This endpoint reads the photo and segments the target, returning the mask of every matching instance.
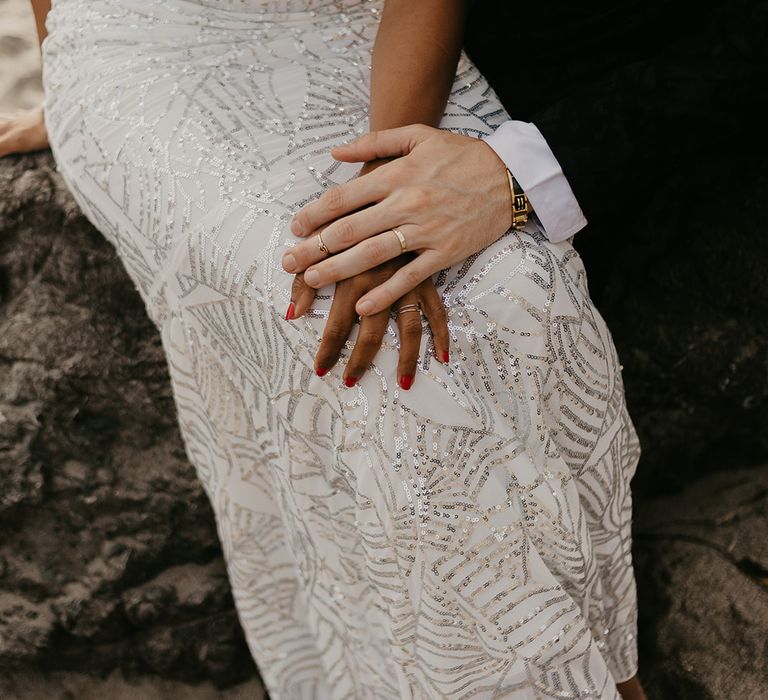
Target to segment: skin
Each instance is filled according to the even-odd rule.
[[[327,191],[318,199],[304,206],[294,217],[291,228],[295,236],[311,237],[284,255],[281,263],[286,271],[305,272],[305,282],[314,287],[321,287],[370,268],[400,254],[400,244],[389,229],[396,227],[403,233],[409,249],[418,253],[417,257],[381,285],[361,298],[355,310],[362,316],[380,311],[436,272],[463,260],[491,244],[509,229],[512,219],[512,205],[505,165],[484,141],[423,125],[412,125],[368,134],[353,142],[333,149],[334,159],[353,162],[382,158],[396,158],[361,177]],[[320,255],[313,236],[320,229],[326,246],[338,254],[325,259]]]
[[[627,681],[617,684],[618,690],[623,700],[648,700],[638,676],[636,675]]]
[[[332,150],[333,158],[349,162],[389,161],[372,171],[363,171],[357,179],[331,189],[296,213],[291,229],[296,236],[310,238],[285,254],[281,263],[286,271],[304,275],[301,283],[316,288],[361,274],[401,255],[400,243],[390,229],[396,226],[405,237],[409,250],[418,254],[396,270],[391,277],[363,295],[354,309],[362,317],[383,311],[440,270],[462,260],[493,242],[511,226],[512,210],[506,168],[494,151],[481,140],[438,130],[454,80],[460,51],[466,9],[464,0],[387,0],[380,22],[372,59],[370,134]],[[332,256],[320,253],[315,237],[319,231]]]
[[[372,129],[387,129],[415,123],[438,125],[442,118],[453,83],[460,53],[466,8],[464,0],[387,0],[380,21],[372,56],[369,122]],[[360,297],[394,278],[417,257],[412,252],[402,254],[399,241],[391,231],[369,245],[386,246],[388,254],[356,271],[337,276],[333,305],[315,361],[315,369],[322,377],[337,360],[358,313],[354,305]],[[390,311],[418,300],[432,332],[436,359],[444,363],[449,361],[447,318],[432,279],[426,275],[372,313],[360,314],[361,326],[354,349],[343,372],[344,384],[352,387],[373,360],[382,342]],[[400,334],[400,355],[397,372],[398,382],[403,389],[410,389],[415,378],[421,338],[419,315],[411,312],[397,317]],[[344,265],[344,256],[334,254],[343,248],[339,240],[343,235],[330,217],[304,232],[312,237],[300,246],[299,259],[305,261],[307,255],[314,255],[312,262],[325,258],[327,265]],[[286,317],[290,320],[300,317],[310,307],[316,289],[324,286],[320,278],[312,279],[312,271],[302,275],[303,268],[286,266],[287,255],[283,260],[285,270],[297,272]],[[387,167],[397,154],[391,156],[366,158],[356,182],[360,182],[373,172]],[[332,255],[319,251],[316,236],[319,231]],[[320,197],[333,205],[335,188]],[[360,204],[359,216],[369,216],[366,202]],[[302,235],[294,226],[293,233]]]
[[[0,157],[15,153],[26,153],[48,148],[47,134],[44,121],[42,106],[27,110],[21,110],[11,114],[0,114]]]
[[[344,386],[354,387],[370,365],[381,346],[390,316],[390,311],[397,311],[403,306],[417,302],[432,331],[435,359],[445,363],[449,362],[449,336],[445,308],[432,280],[427,279],[375,314],[359,317],[360,327],[353,350],[348,359],[342,375]],[[355,311],[355,303],[364,294],[387,280],[412,259],[413,253],[396,256],[370,269],[337,282],[331,307],[314,364],[315,372],[323,377],[335,364],[358,316]],[[415,377],[422,335],[421,314],[411,311],[396,315],[400,344],[397,371],[398,384],[405,390],[410,390]],[[317,290],[306,283],[303,272],[294,277],[286,319],[292,320],[300,317],[310,308]],[[374,160],[364,164],[359,176],[367,174],[388,161]]]
[[[45,20],[51,8],[51,0],[31,0],[31,2],[36,24],[36,28],[40,44],[42,44],[43,40],[47,35],[47,30],[45,26]]]

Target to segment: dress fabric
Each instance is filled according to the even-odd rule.
[[[637,437],[626,408],[618,359],[608,328],[590,300],[582,261],[569,241],[551,244],[533,222],[433,277],[450,315],[451,362],[435,362],[427,322],[413,389],[403,392],[396,382],[398,339],[394,319],[371,368],[353,389],[340,379],[357,327],[336,367],[321,379],[312,369],[334,287],[320,289],[311,314],[292,322],[284,320],[292,279],[279,264],[284,251],[298,242],[288,231],[291,215],[326,188],[355,177],[360,165],[334,162],[330,147],[367,131],[371,53],[383,0],[54,0],[43,45],[44,111],[57,168],[85,215],[113,244],[161,334],[186,451],[212,503],[235,601],[248,644],[273,700],[477,698],[618,698],[616,683],[635,675],[637,610],[631,551],[631,481],[640,454]],[[441,127],[478,138],[510,118],[482,75],[463,52]]]

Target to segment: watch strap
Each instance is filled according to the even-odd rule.
[[[512,202],[512,228],[519,229],[528,222],[528,199],[525,193],[517,182],[509,169],[507,171]]]

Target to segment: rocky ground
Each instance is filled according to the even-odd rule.
[[[13,674],[0,680],[0,696],[6,700],[103,700],[107,697],[111,700],[260,700],[265,697],[258,679],[224,690],[218,689],[209,682],[194,685],[146,676],[127,680],[120,671],[115,671],[105,678],[79,673],[45,673],[35,670],[27,673]]]
[[[725,700],[740,698],[752,700],[768,697],[768,491],[768,465],[757,469],[725,471],[699,480],[675,496],[642,501],[635,508],[634,553],[640,600],[641,677],[646,681],[649,699],[679,698]]]
[[[229,686],[254,678],[255,670],[236,619],[210,507],[185,456],[176,426],[165,361],[156,335],[114,252],[82,218],[52,169],[48,152],[19,161],[0,160],[0,378],[0,666],[3,679],[13,667],[23,688],[42,682],[31,672],[84,671],[107,674],[119,667],[128,674]]]

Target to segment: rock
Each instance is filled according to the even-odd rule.
[[[2,635],[0,635],[0,658],[19,656],[36,657],[49,643],[53,620],[53,614],[48,606],[40,606],[26,597],[9,591],[4,591],[0,596],[0,619],[2,626]]]
[[[24,675],[26,669],[107,673],[118,668],[129,674],[152,674],[185,682],[210,681],[227,688],[257,676],[237,620],[208,500],[187,460],[177,427],[165,359],[155,330],[111,246],[85,221],[53,168],[50,153],[41,154],[0,160],[0,513],[0,668]]]
[[[634,552],[640,602],[641,675],[650,698],[703,699],[759,698],[768,696],[768,499],[768,465],[757,469],[723,472],[695,482],[678,495],[647,502],[636,512],[634,527]]]
[[[15,673],[0,677],[0,696],[5,700],[103,700],[107,698],[114,700],[260,700],[265,697],[260,682],[255,679],[224,690],[218,689],[208,682],[193,685],[151,677],[143,677],[139,679],[124,679],[118,671],[102,679],[88,675],[63,672],[45,673],[35,671],[27,674]]]
[[[763,162],[704,156],[702,170],[689,175],[671,174],[664,178],[664,192],[650,198],[647,215],[624,229],[624,244],[610,253],[612,267],[599,294],[601,309],[613,333],[623,363],[628,403],[643,444],[644,456],[636,487],[647,494],[666,494],[726,465],[747,465],[763,462],[768,454],[768,292],[768,278],[761,271],[768,259],[768,239],[759,232],[768,218],[768,202],[763,194],[768,186],[768,166]],[[703,193],[719,188],[717,173],[742,167],[746,176],[741,188],[735,181],[723,188],[723,196],[734,204],[725,222],[718,223],[717,203]],[[612,232],[599,231],[590,245],[586,261],[603,254],[595,246],[607,245]],[[685,222],[670,213],[679,205],[687,213]]]

